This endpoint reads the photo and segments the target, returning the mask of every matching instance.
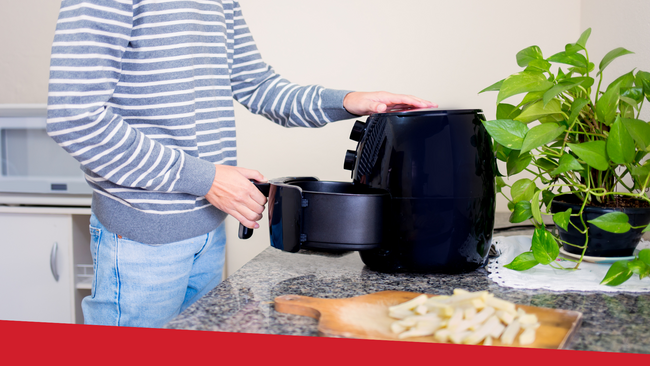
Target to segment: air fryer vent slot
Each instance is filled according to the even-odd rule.
[[[369,120],[367,130],[363,141],[364,147],[361,151],[361,155],[357,158],[359,159],[358,163],[357,176],[363,176],[369,174],[377,161],[383,137],[385,127],[386,127],[385,119],[378,120]]]

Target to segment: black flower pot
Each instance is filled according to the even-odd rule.
[[[632,256],[643,234],[643,228],[631,229],[627,232],[618,234],[603,230],[587,222],[602,215],[612,212],[622,212],[628,215],[631,226],[635,227],[648,225],[650,221],[650,208],[606,208],[591,206],[586,206],[582,216],[588,228],[589,243],[584,256],[603,257],[621,257]],[[573,214],[579,212],[582,204],[574,195],[562,195],[554,198],[551,205],[551,213],[563,212],[571,208]],[[585,236],[570,224],[567,231],[558,227],[559,236],[563,241],[582,246],[585,242]],[[582,249],[563,243],[564,251],[578,255],[582,254]],[[582,222],[579,217],[573,215],[570,220],[576,227],[583,228]]]

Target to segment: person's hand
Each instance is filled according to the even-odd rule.
[[[238,167],[223,165],[215,165],[215,177],[209,192],[204,196],[209,202],[222,211],[232,216],[245,226],[251,229],[256,229],[260,227],[256,221],[260,220],[267,200],[266,198],[254,184],[250,180],[255,180],[259,182],[267,182],[266,178],[258,171]]]
[[[409,95],[403,95],[379,91],[381,92],[351,92],[346,95],[343,102],[344,107],[349,113],[359,115],[368,115],[374,113],[382,113],[388,110],[406,108],[437,108],[437,104]]]

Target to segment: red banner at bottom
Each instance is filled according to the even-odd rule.
[[[221,364],[225,362],[235,362],[246,365],[254,363],[271,364],[328,363],[369,365],[403,364],[413,362],[430,364],[444,362],[452,362],[456,365],[479,363],[483,366],[492,365],[548,365],[559,361],[594,362],[599,365],[608,362],[634,361],[649,364],[650,355],[602,352],[457,345],[410,342],[363,340],[334,338],[234,333],[203,331],[151,329],[9,321],[0,321],[0,364],[4,365],[60,363],[73,364],[141,363],[147,365],[157,363],[186,365],[190,362],[201,362],[207,364]]]

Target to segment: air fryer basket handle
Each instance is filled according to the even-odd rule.
[[[253,229],[248,228],[242,224],[240,222],[238,233],[238,237],[241,239],[247,239],[251,237],[253,233]],[[271,183],[262,183],[250,180],[267,198],[269,194],[270,184]]]

